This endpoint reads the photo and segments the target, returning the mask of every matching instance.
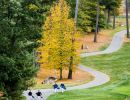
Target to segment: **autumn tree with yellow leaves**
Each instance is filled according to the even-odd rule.
[[[69,19],[69,13],[70,9],[65,0],[60,0],[51,8],[50,13],[50,14],[47,18],[44,25],[43,26],[43,38],[41,41],[43,45],[38,49],[41,51],[41,59],[38,61],[44,63],[47,67],[52,69],[56,69],[60,71],[60,79],[62,79],[62,73],[63,69],[72,69],[78,64],[79,60],[79,55],[77,51],[77,50],[79,47],[78,43],[75,42],[77,41],[73,41],[76,37],[78,33],[75,30],[74,20],[73,19]],[[70,66],[70,61],[72,61],[73,60],[73,64],[72,62]],[[71,58],[72,56],[73,58],[72,60]]]

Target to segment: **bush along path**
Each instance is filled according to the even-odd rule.
[[[67,91],[72,90],[79,89],[83,89],[97,86],[101,85],[109,81],[110,80],[109,76],[101,72],[95,70],[91,68],[87,67],[83,65],[79,65],[79,67],[80,69],[89,73],[93,75],[94,76],[94,80],[91,81],[85,84],[80,85],[71,87],[67,87]],[[126,30],[122,30],[124,31],[121,31],[115,34],[110,45],[109,46],[106,50],[97,52],[86,53],[82,53],[81,56],[81,57],[94,56],[94,55],[107,54],[114,52],[115,52],[120,49],[123,43],[123,38],[126,32]],[[40,99],[42,100],[46,100],[50,95],[55,93],[53,89],[40,89],[41,93],[42,91],[42,97],[44,97]],[[26,100],[32,100],[28,95],[29,90],[25,91],[24,92],[23,94],[26,98]],[[32,90],[33,95],[35,99],[33,100],[37,100],[38,99],[36,95],[36,92],[39,90]]]

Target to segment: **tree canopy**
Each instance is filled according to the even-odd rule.
[[[1,0],[0,3],[0,52],[0,91],[2,91],[3,92],[5,97],[9,98],[9,100],[20,100],[20,97],[23,91],[24,90],[33,85],[33,78],[37,72],[37,68],[33,66],[33,49],[38,47],[39,43],[36,41],[41,38],[41,34],[40,34],[42,30],[41,28],[43,21],[44,17],[42,14],[46,12],[49,8],[49,6],[51,3],[46,0],[43,1],[45,5],[45,1],[46,1],[46,5],[43,9],[43,6],[41,5],[42,0],[39,1],[35,0]]]
[[[76,33],[74,33],[75,29],[74,21],[73,19],[69,19],[69,7],[65,1],[66,0],[58,0],[60,1],[53,6],[50,11],[50,15],[47,18],[43,27],[44,28],[43,35],[44,36],[41,42],[43,43],[43,47],[42,45],[39,49],[42,53],[42,59],[40,59],[40,62],[43,62],[47,64],[47,67],[60,70],[60,79],[62,79],[62,70],[66,68],[70,65],[69,63],[71,55],[72,56],[77,55],[76,53],[77,47],[76,42],[72,43],[72,38],[75,38]],[[76,60],[78,57],[79,56],[75,56],[74,62],[76,62]],[[72,51],[72,46],[73,48],[76,51]],[[73,65],[77,63],[73,63],[72,67]],[[45,64],[44,65],[45,67]]]

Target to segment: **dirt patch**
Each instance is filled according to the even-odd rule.
[[[130,42],[130,38],[126,38],[125,36],[124,41],[125,42]]]
[[[94,33],[89,34],[81,37],[78,41],[81,42],[81,52],[90,52],[99,51],[100,48],[106,44],[109,44],[111,42],[112,38],[109,33],[108,35],[108,32],[104,31],[103,31],[99,33],[97,37],[97,41],[95,44],[93,41],[94,37]]]
[[[57,83],[61,83],[62,82],[70,86],[75,85],[77,85],[85,83],[93,79],[94,77],[90,74],[77,68],[73,73],[73,79],[72,80],[68,80],[67,78],[68,72],[67,70],[63,70],[63,80],[58,80]],[[37,75],[36,81],[38,86],[39,85],[40,86],[42,81],[48,77],[51,76],[55,76],[59,78],[59,72],[54,70],[44,69],[46,68],[41,67]]]

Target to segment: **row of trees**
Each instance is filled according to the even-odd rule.
[[[113,16],[113,29],[115,28],[115,24],[116,20],[115,22],[116,19],[115,19],[118,14],[119,14],[119,10],[122,0],[79,0],[79,5],[78,18],[77,25],[79,30],[81,30],[86,33],[91,32],[95,32],[94,41],[95,43],[97,40],[97,36],[96,36],[98,32],[102,28],[108,28],[110,25],[110,16]],[[75,9],[76,0],[67,0],[72,8],[71,8],[72,10],[71,17],[74,17],[74,13],[73,12]]]
[[[38,61],[41,63],[44,63],[44,67],[45,66],[45,62],[49,68],[58,69],[60,72],[60,79],[62,79],[62,70],[66,68],[70,69],[69,70],[68,77],[70,79],[72,79],[72,73],[73,65],[74,67],[77,63],[77,61],[78,55],[76,54],[76,50],[79,48],[76,48],[75,41],[76,27],[75,22],[70,18],[74,18],[75,12],[76,1],[70,0],[60,0],[51,8],[50,13],[46,20],[45,24],[43,27],[44,31],[43,34],[44,36],[41,42],[43,45],[38,49],[42,52],[41,57],[42,58]],[[110,23],[110,15],[113,15],[113,28],[115,28],[115,17],[118,13],[118,10],[120,6],[121,2],[121,0],[110,0],[106,1],[102,0],[81,0],[79,4],[79,10],[77,24],[78,28],[85,32],[89,32],[95,31],[94,42],[97,42],[97,35],[100,28],[103,28]],[[71,12],[68,10],[70,9],[67,5],[66,1],[70,4],[71,8]],[[76,64],[75,62],[76,60]]]
[[[42,42],[42,46],[39,48],[42,52],[42,59],[39,60],[39,62],[43,62],[49,67],[54,69],[58,69],[60,72],[60,79],[62,79],[62,73],[63,69],[68,69],[68,78],[72,80],[72,72],[74,67],[78,64],[79,60],[79,54],[77,51],[79,47],[78,43],[75,40],[78,34],[76,30],[76,26],[74,20],[75,0],[60,0],[52,6],[51,11],[50,6],[54,3],[52,2],[58,0],[0,0],[0,58],[0,89],[4,94],[9,100],[20,100],[20,97],[24,89],[25,91],[28,87],[33,85],[33,78],[36,74],[37,68],[33,66],[33,49],[37,48]],[[107,22],[109,23],[110,15],[116,16],[121,0],[84,0],[80,0],[78,20],[77,26],[83,31],[86,32],[90,31],[94,31],[98,32],[99,28],[104,28]],[[67,1],[71,7],[70,9],[66,2]],[[108,17],[104,16],[106,12]],[[43,29],[42,27],[43,24]],[[50,14],[49,11],[50,10]]]
[[[122,0],[93,0],[94,3],[90,3],[93,2],[91,0],[87,0],[86,2],[88,5],[87,9],[88,8],[89,8],[87,12],[88,12],[88,15],[87,13],[85,14],[90,16],[88,17],[92,18],[90,17],[95,18],[96,18],[97,13],[96,10],[98,9],[95,9],[99,6],[97,6],[99,3],[100,8],[99,13],[98,11],[99,15],[99,28],[105,28],[103,26],[105,25],[103,24],[108,25],[110,22],[110,16],[113,15],[115,19],[115,16],[119,14],[119,11],[118,11]],[[93,4],[93,9],[90,9],[92,6],[88,4]],[[94,15],[92,16],[92,14],[89,15],[90,11],[91,13],[92,11]],[[113,25],[114,29],[115,27],[115,22]],[[82,4],[84,5],[86,4],[84,3]],[[95,23],[93,23],[94,25],[95,27]],[[80,6],[83,7],[82,5]]]
[[[28,89],[28,87],[33,85],[33,83],[34,83],[32,78],[36,75],[37,69],[37,68],[33,66],[33,53],[33,49],[38,47],[39,43],[36,41],[41,38],[41,34],[40,34],[42,30],[41,27],[45,18],[44,18],[48,11],[50,7],[50,4],[52,4],[53,0],[50,1],[46,0],[0,0],[0,91],[2,91],[4,95],[4,97],[6,97],[10,100],[20,100],[20,97],[23,91],[24,90]]]
[[[97,8],[99,3],[100,8],[99,6],[100,9],[98,13],[99,13],[99,28],[106,28],[107,26],[110,22],[110,16],[113,15],[115,19],[115,16],[119,14],[119,10],[122,0],[80,0],[79,3],[78,23],[78,27],[84,32],[90,32],[95,31],[96,22]],[[72,8],[72,11],[76,10],[75,9],[75,5],[74,7],[76,0],[67,0]],[[71,14],[72,17],[74,17],[74,14]],[[113,23],[113,27],[115,28],[115,26]]]
[[[79,28],[84,32],[95,32],[96,21],[97,9],[98,5],[97,7],[98,3],[97,0],[81,0],[79,3],[79,8],[78,19],[77,23]],[[104,7],[100,5],[99,9],[100,7],[100,9],[98,13],[100,14],[99,19],[99,28],[105,28],[105,18],[103,10],[104,10]]]
[[[40,50],[42,54],[41,53],[41,58],[39,61],[39,62],[44,64],[44,68],[45,66],[45,65],[49,68],[59,70],[60,72],[60,79],[62,79],[62,73],[63,69],[68,69],[68,79],[72,79],[72,71],[74,67],[78,64],[79,60],[78,51],[77,53],[78,47],[78,43],[76,43],[75,39],[78,34],[76,31],[75,27],[75,23],[73,19],[68,17],[70,16],[69,15],[70,9],[65,0],[60,0],[56,3],[55,3],[53,7],[51,8],[49,16],[47,18],[43,27],[44,31],[43,32],[43,38],[41,41],[41,43],[44,45],[39,48],[39,50]]]
[[[96,21],[96,25],[94,38],[94,42],[97,42],[97,34],[99,30],[100,26],[99,25],[100,19],[99,21],[100,15],[100,5],[104,6],[105,8],[104,14],[106,11],[108,16],[107,18],[106,16],[107,20],[107,24],[106,25],[108,26],[110,22],[110,15],[112,11],[113,19],[113,29],[115,29],[115,24],[116,20],[115,22],[116,15],[120,14],[119,13],[119,11],[120,5],[122,0],[110,0],[106,1],[102,0],[97,0],[97,6]]]

